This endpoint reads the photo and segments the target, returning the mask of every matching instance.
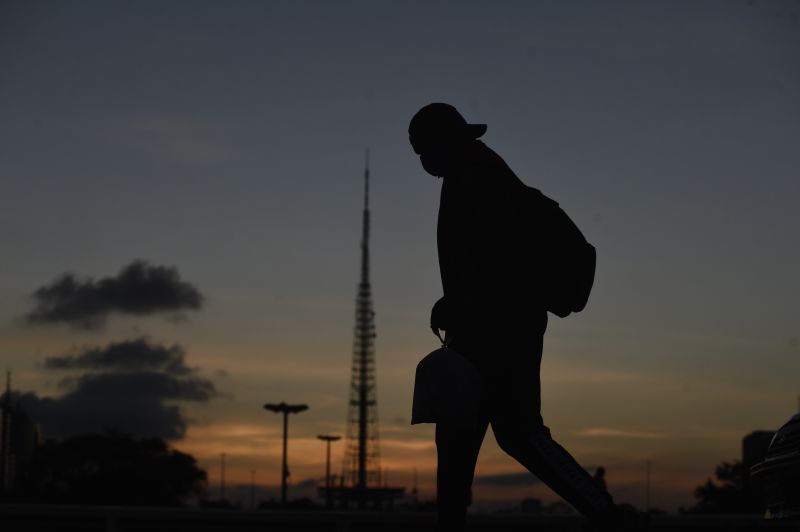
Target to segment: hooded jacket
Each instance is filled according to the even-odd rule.
[[[522,243],[515,201],[524,185],[503,160],[482,142],[477,140],[470,143],[461,154],[461,171],[443,178],[437,228],[437,241],[440,271],[445,299],[455,330],[509,323],[518,323],[535,314],[545,314],[543,307],[531,294],[526,281],[533,273],[524,271],[520,254],[529,252]]]

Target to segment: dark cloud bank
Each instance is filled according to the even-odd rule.
[[[45,367],[53,369],[115,370],[141,370],[158,371],[173,375],[188,375],[192,370],[185,363],[185,350],[179,345],[168,346],[151,344],[145,337],[116,343],[112,343],[105,347],[86,348],[78,354],[49,357],[45,360]]]
[[[476,483],[489,486],[528,486],[538,484],[541,482],[537,477],[526,471],[527,472],[488,475],[478,476],[476,479]]]
[[[32,296],[37,306],[26,316],[30,324],[47,324],[66,323],[76,328],[95,329],[102,327],[110,314],[115,313],[138,315],[147,315],[164,312],[178,313],[187,310],[199,310],[203,303],[203,296],[193,284],[181,280],[177,269],[163,266],[153,266],[144,261],[135,261],[122,269],[116,277],[80,279],[71,273],[66,273],[49,284],[38,288]]]
[[[20,406],[40,424],[46,437],[59,437],[116,430],[146,437],[158,437],[173,440],[183,438],[189,421],[176,402],[206,402],[220,395],[213,383],[185,364],[185,350],[179,345],[167,346],[150,343],[145,337],[107,345],[103,347],[92,347],[75,354],[46,358],[45,368],[60,371],[79,370],[80,374],[62,378],[61,385],[67,391],[58,398],[39,397],[34,393],[25,393],[18,396]]]

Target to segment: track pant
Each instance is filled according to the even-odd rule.
[[[549,429],[544,425],[540,412],[541,405],[539,372],[542,353],[542,333],[522,338],[517,335],[500,334],[489,336],[480,334],[468,333],[455,336],[452,347],[477,365],[483,379],[481,401],[481,417],[477,430],[471,431],[447,425],[446,420],[436,424],[436,440],[438,460],[437,479],[437,505],[440,531],[463,530],[467,508],[471,502],[471,486],[478,454],[487,428],[490,422],[498,445],[546,484],[565,500],[590,519],[609,511],[613,504],[611,497],[573,458],[568,452],[551,438]]]

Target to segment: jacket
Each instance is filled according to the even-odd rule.
[[[525,279],[531,274],[522,270],[521,242],[514,199],[524,185],[502,159],[482,142],[474,141],[462,154],[461,172],[443,178],[437,226],[437,244],[440,271],[445,299],[457,328],[465,329],[477,326],[511,322],[522,322],[533,313],[543,313],[543,306],[532,298]]]

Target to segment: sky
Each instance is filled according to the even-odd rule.
[[[431,304],[441,295],[434,239],[440,182],[423,171],[407,142],[407,123],[420,106],[437,101],[452,103],[469,121],[489,125],[483,140],[500,154],[520,178],[559,202],[598,250],[594,291],[584,312],[548,323],[542,368],[543,416],[552,433],[588,470],[603,465],[611,493],[620,501],[643,506],[646,461],[652,464],[651,505],[669,510],[693,504],[692,489],[711,475],[717,462],[740,457],[741,438],[755,429],[775,430],[797,410],[800,390],[799,244],[800,92],[800,1],[525,2],[83,1],[68,2],[6,1],[0,9],[0,355],[17,389],[55,434],[95,428],[117,421],[133,432],[166,436],[177,448],[193,454],[217,483],[219,455],[226,452],[228,481],[273,489],[280,482],[280,418],[262,409],[264,402],[308,403],[310,409],[290,419],[290,472],[296,494],[324,475],[324,446],[316,434],[344,434],[358,270],[364,152],[370,148],[372,228],[371,244],[382,465],[391,484],[411,487],[415,470],[423,499],[436,489],[433,426],[409,424],[415,366],[438,343],[427,327]],[[477,469],[476,508],[515,504],[523,497],[556,498],[486,436]],[[334,470],[338,469],[344,444],[333,444]]]

